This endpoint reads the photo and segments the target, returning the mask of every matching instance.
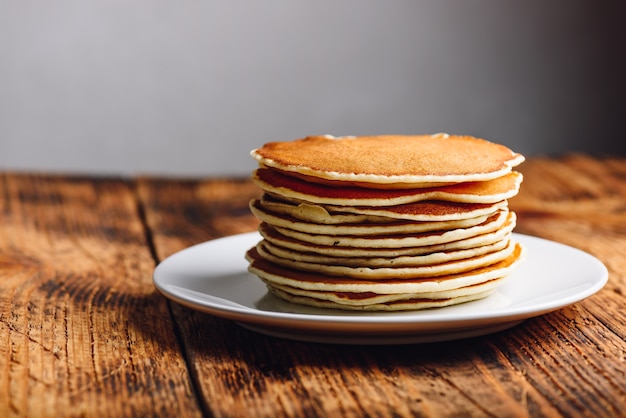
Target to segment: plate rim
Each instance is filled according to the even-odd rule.
[[[366,312],[351,315],[315,314],[268,311],[237,304],[227,305],[206,301],[194,301],[171,291],[171,286],[164,285],[160,279],[161,271],[184,252],[201,251],[205,247],[218,245],[225,240],[249,240],[251,246],[262,237],[256,232],[248,232],[217,238],[192,245],[170,255],[157,264],[153,273],[153,282],[158,291],[167,298],[190,308],[234,321],[274,327],[291,328],[297,325],[309,329],[318,329],[322,326],[352,326],[360,329],[366,327],[371,330],[392,324],[405,329],[420,328],[420,325],[438,326],[442,329],[464,329],[468,325],[479,326],[486,323],[519,321],[551,312],[581,301],[598,292],[607,283],[609,274],[605,265],[596,257],[576,247],[536,236],[513,232],[515,238],[522,241],[534,241],[561,247],[568,251],[572,251],[585,258],[585,262],[594,263],[598,269],[598,276],[592,284],[572,295],[558,299],[557,303],[548,300],[536,305],[522,306],[512,309],[508,307],[495,309],[484,312],[471,312],[463,314],[449,314],[439,309],[431,311],[430,315],[417,310],[415,316],[408,312],[396,315],[392,313],[379,314]],[[529,260],[522,260],[523,264]]]

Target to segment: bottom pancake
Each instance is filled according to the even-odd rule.
[[[353,304],[339,303],[334,301],[298,295],[291,294],[275,288],[269,287],[271,292],[282,299],[286,300],[293,303],[321,308],[360,311],[395,311],[418,310],[444,307],[482,299],[493,293],[495,289],[483,292],[455,298],[439,299],[420,299],[404,300],[385,303],[376,302],[369,304]]]
[[[397,310],[398,306],[410,304],[415,307],[424,305],[435,306],[442,303],[446,305],[455,300],[464,300],[470,297],[481,297],[494,291],[502,278],[497,278],[486,282],[451,290],[436,292],[396,294],[378,294],[370,292],[359,293],[305,290],[271,283],[267,283],[269,290],[277,294],[288,296],[292,299],[299,298],[313,299],[319,302],[329,302],[359,309],[369,306],[387,305]]]

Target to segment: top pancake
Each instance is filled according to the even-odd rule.
[[[250,153],[261,165],[296,174],[310,176],[317,179],[350,182],[354,185],[397,187],[424,187],[463,182],[490,180],[504,175],[524,160],[522,155],[514,152],[505,146],[474,137],[438,134],[434,135],[389,135],[354,137],[312,136],[288,142],[270,142]]]

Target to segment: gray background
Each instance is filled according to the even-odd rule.
[[[96,1],[0,1],[0,169],[126,174],[210,175],[247,174],[255,165],[248,152],[266,141],[289,140],[312,134],[346,135],[441,132],[471,134],[505,144],[529,156],[577,152],[626,155],[624,131],[626,52],[624,1],[507,1],[485,0],[378,1],[370,0],[267,1],[237,0],[195,1],[104,0]]]

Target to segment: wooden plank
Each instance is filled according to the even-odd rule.
[[[201,415],[177,341],[168,306],[152,285],[151,276],[155,263],[149,247],[133,184],[124,180],[14,174],[0,175],[0,416],[113,416],[117,417],[155,415],[192,417]]]
[[[582,303],[526,322],[510,330],[484,337],[432,344],[400,346],[340,346],[294,342],[255,334],[230,322],[173,305],[191,369],[208,412],[215,416],[354,416],[611,416],[622,412],[626,399],[623,354],[626,350],[622,310],[623,294],[616,294],[623,285],[623,257],[613,253],[626,247],[626,231],[608,228],[599,235],[594,233],[594,220],[577,231],[570,222],[578,222],[588,214],[578,206],[581,201],[591,207],[609,204],[617,211],[615,186],[623,188],[624,178],[608,180],[596,171],[602,162],[571,160],[538,159],[527,162],[525,187],[531,189],[516,200],[520,213],[520,231],[583,246],[613,265],[611,288]],[[249,182],[221,180],[166,182],[143,179],[139,188],[159,259],[192,244],[221,236],[255,229],[255,220],[247,211],[247,200],[257,192]],[[567,204],[581,216],[571,218],[563,205]],[[554,196],[553,206],[545,206],[546,196]],[[626,160],[614,163],[623,170]]]
[[[620,415],[626,400],[626,370],[623,366],[624,342],[626,338],[626,315],[623,308],[626,291],[626,212],[623,207],[626,200],[626,159],[614,158],[597,159],[581,155],[571,155],[561,158],[536,158],[526,162],[519,168],[525,176],[520,195],[511,201],[511,207],[518,215],[517,231],[550,239],[577,247],[599,258],[609,269],[609,282],[598,294],[583,302],[555,313],[559,320],[550,322],[551,334],[542,337],[542,366],[564,369],[558,373],[549,371],[560,378],[553,383],[572,395],[571,404],[575,402],[591,416],[603,416]],[[558,337],[561,343],[576,348],[566,357],[558,345],[550,344],[550,335]],[[537,348],[526,353],[528,357],[535,357]],[[594,397],[595,402],[584,402],[587,397]],[[588,389],[593,384],[596,390]]]
[[[161,260],[175,252],[194,244],[225,236],[257,230],[258,222],[251,214],[248,205],[252,198],[259,196],[259,191],[248,179],[237,179],[177,180],[153,178],[140,178],[138,182],[138,193],[144,208],[146,219],[158,256]]]

